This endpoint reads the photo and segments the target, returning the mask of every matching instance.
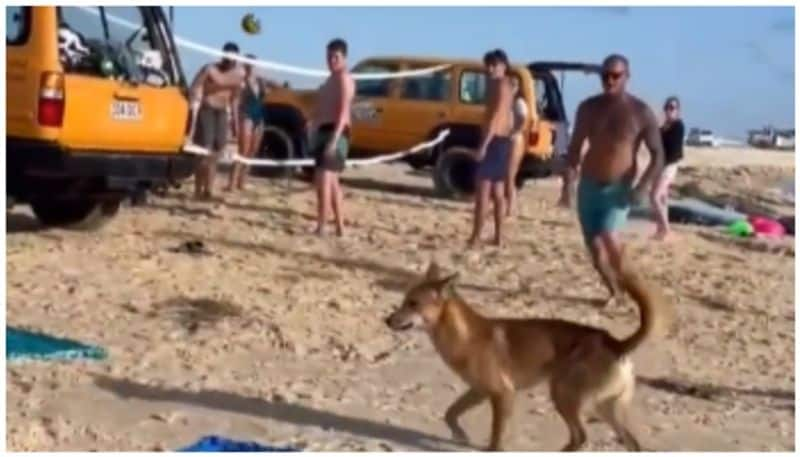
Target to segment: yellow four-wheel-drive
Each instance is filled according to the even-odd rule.
[[[10,203],[29,203],[38,219],[46,225],[96,227],[116,213],[122,200],[133,192],[178,181],[192,174],[195,158],[182,150],[189,120],[186,83],[169,23],[160,7],[7,6],[7,74],[6,124],[7,196]]]

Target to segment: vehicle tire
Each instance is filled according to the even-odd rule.
[[[41,223],[46,226],[63,227],[72,229],[89,231],[99,229],[111,220],[117,213],[120,207],[122,199],[99,201],[90,198],[70,199],[58,199],[43,197],[33,199],[30,203],[33,212]]]
[[[463,198],[472,195],[475,190],[475,176],[477,169],[477,163],[473,155],[473,151],[468,148],[457,146],[453,146],[448,148],[438,155],[433,174],[434,187],[438,195],[449,198]]]
[[[290,134],[284,129],[278,126],[273,125],[269,125],[265,127],[260,147],[256,155],[257,158],[279,160],[284,160],[297,158],[296,151],[295,142]],[[285,177],[293,172],[293,168],[289,167],[277,167],[255,166],[250,169],[252,175],[264,177]]]

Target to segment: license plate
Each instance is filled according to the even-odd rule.
[[[114,100],[111,105],[111,119],[128,121],[141,119],[141,108],[139,103],[135,101],[126,101]]]

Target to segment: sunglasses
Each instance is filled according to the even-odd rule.
[[[664,110],[668,112],[673,111],[675,111],[679,108],[675,105],[669,105],[665,106]]]
[[[607,71],[603,71],[601,77],[603,81],[615,81],[619,79],[626,74],[624,71],[619,72]]]

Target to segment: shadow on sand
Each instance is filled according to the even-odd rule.
[[[150,386],[94,373],[94,381],[97,386],[123,399],[136,399],[184,404],[285,422],[303,426],[310,426],[334,430],[368,438],[389,441],[401,445],[429,451],[449,450],[443,446],[457,446],[455,442],[425,433],[394,425],[323,411],[300,405],[274,401],[268,401],[261,398],[247,397],[225,391],[209,390],[190,392],[178,389]]]
[[[781,402],[774,405],[775,409],[783,409],[794,410],[794,392],[778,389],[761,389],[757,388],[747,389],[709,384],[697,384],[686,381],[673,380],[668,378],[650,378],[638,376],[637,381],[654,389],[710,401],[719,401],[734,398],[738,396],[749,396],[770,398]]]

